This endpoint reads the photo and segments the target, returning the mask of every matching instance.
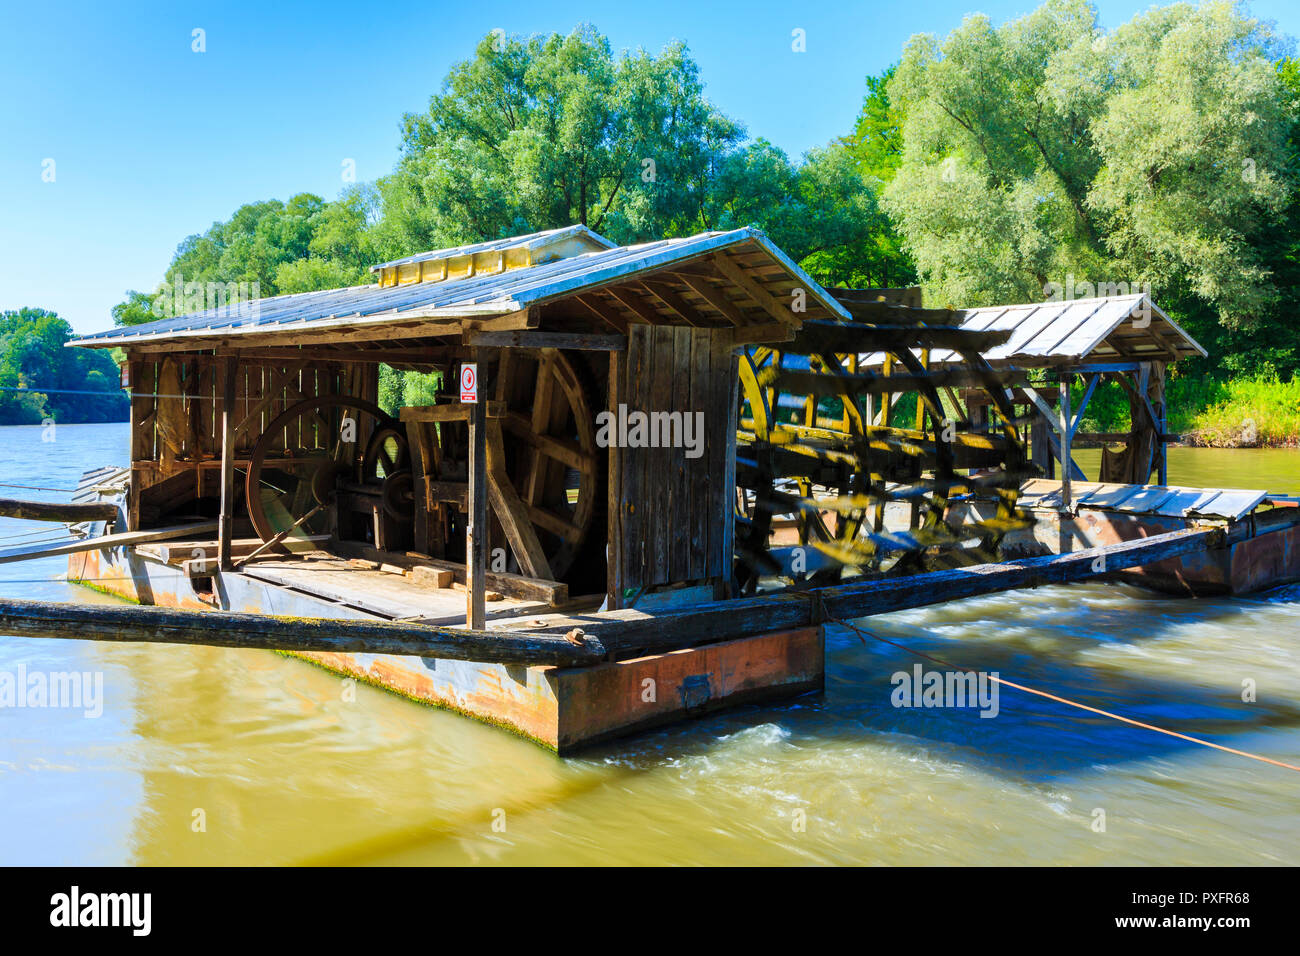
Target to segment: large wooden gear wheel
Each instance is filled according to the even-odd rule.
[[[499,446],[491,437],[493,419],[489,419],[489,472],[497,453],[544,553],[552,580],[562,580],[584,548],[598,511],[603,456],[596,444],[594,405],[582,375],[565,353],[555,349],[525,350],[503,349],[492,387],[496,400],[504,403]]]
[[[302,400],[273,418],[252,448],[245,489],[249,516],[258,535],[267,543],[289,531],[304,534],[325,533],[330,526],[327,508],[333,504],[340,484],[374,487],[381,495],[386,482],[404,473],[409,475],[409,455],[402,426],[372,403],[347,396],[321,396]],[[284,451],[278,458],[274,453],[277,439],[294,422],[301,424],[293,431],[307,447]]]

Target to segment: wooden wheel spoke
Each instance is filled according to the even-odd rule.
[[[365,462],[357,447],[366,437],[365,424],[375,422],[374,431],[401,427],[370,402],[346,396],[321,396],[301,401],[289,407],[270,421],[252,449],[246,481],[245,497],[254,528],[268,547],[285,539],[281,527],[300,528],[326,507],[316,496],[330,494],[313,487],[313,479],[321,468],[338,469],[341,465],[356,471]],[[308,463],[299,458],[293,488],[280,488],[263,477],[275,439],[287,430],[299,436],[302,441],[322,442],[322,447],[308,451]],[[328,421],[333,417],[322,412],[339,409],[337,431]],[[276,493],[265,502],[261,493],[264,485]],[[273,522],[267,512],[269,506],[278,519]]]

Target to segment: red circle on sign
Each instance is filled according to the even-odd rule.
[[[467,390],[473,390],[475,383],[475,370],[471,367],[467,366],[462,368],[461,383],[462,389]]]

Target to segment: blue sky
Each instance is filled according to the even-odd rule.
[[[591,2],[406,3],[276,2],[28,3],[0,0],[0,310],[28,305],[55,309],[81,333],[109,327],[109,310],[129,288],[154,289],[180,240],[228,216],[240,203],[310,191],[333,199],[341,189],[343,160],[354,160],[359,181],[389,172],[397,156],[400,114],[423,109],[451,65],[471,54],[477,39],[496,28],[523,34],[570,31],[578,22],[591,22],[619,48],[658,49],[676,38],[687,42],[700,65],[708,96],[722,111],[795,156],[848,131],[861,105],[864,76],[888,67],[914,32],[946,34],[975,9],[1002,23],[1034,8],[1035,0],[939,0],[913,3],[845,2],[829,4],[659,0],[605,4]],[[1284,0],[1258,0],[1249,9],[1290,36],[1300,35],[1300,5]],[[1149,5],[1135,0],[1100,0],[1101,22],[1112,29]],[[792,53],[790,39],[793,28],[806,30],[807,53]],[[206,53],[191,52],[194,28],[206,31]],[[54,159],[54,182],[41,180],[45,160]]]

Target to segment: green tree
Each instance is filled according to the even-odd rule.
[[[889,223],[877,203],[873,186],[863,175],[852,152],[842,142],[808,152],[801,164],[792,163],[785,153],[764,139],[731,152],[721,162],[716,184],[704,207],[712,228],[728,229],[751,225],[761,228],[775,243],[817,279],[831,284],[873,286],[906,279],[911,274],[877,242],[889,230]]]
[[[403,117],[403,157],[394,173],[379,182],[385,212],[378,230],[381,244],[391,255],[581,223],[624,243],[699,231],[708,187],[723,153],[744,135],[740,126],[723,116],[704,97],[697,66],[682,43],[673,44],[657,56],[641,51],[614,55],[607,39],[585,25],[567,36],[484,38],[472,59],[455,65],[427,111]]]
[[[1041,299],[1051,283],[1065,283],[1068,276],[1093,282],[1150,283],[1158,298],[1187,296],[1205,304],[1226,327],[1248,327],[1260,322],[1278,295],[1257,240],[1282,211],[1293,186],[1286,145],[1293,117],[1273,64],[1277,43],[1268,26],[1248,18],[1227,2],[1154,8],[1108,34],[1098,29],[1095,9],[1080,0],[1051,0],[1029,15],[995,29],[984,15],[969,16],[942,44],[930,35],[911,38],[887,93],[902,115],[903,159],[883,198],[933,298],[965,305]]]
[[[889,99],[888,86],[898,68],[895,64],[881,73],[866,77],[867,92],[853,132],[841,142],[855,160],[868,188],[877,196],[894,177],[901,163],[903,150],[902,115]],[[865,286],[908,286],[917,282],[915,265],[904,247],[903,239],[891,219],[885,217],[866,241],[862,253],[865,268],[859,284]]]
[[[65,344],[73,336],[69,324],[49,310],[25,307],[18,310],[0,313],[0,424],[31,424],[50,418],[61,423],[124,421],[129,413],[129,401],[121,390],[118,367],[109,356],[100,351],[64,348]]]

